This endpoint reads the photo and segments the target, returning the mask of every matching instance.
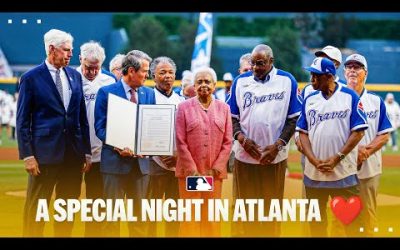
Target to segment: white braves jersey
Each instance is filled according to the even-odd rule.
[[[312,84],[309,84],[305,86],[301,92],[302,101],[306,98],[312,93],[316,91],[312,86]],[[340,85],[346,86],[346,84],[337,77],[336,77],[335,82],[338,84],[342,84]],[[294,137],[295,135],[296,141],[297,141],[299,137],[299,133],[300,132],[296,131]]]
[[[95,120],[94,117],[94,113],[95,103],[97,95],[98,90],[102,87],[110,84],[115,83],[115,79],[109,75],[105,74],[100,71],[96,78],[92,81],[90,81],[83,76],[81,69],[81,67],[78,67],[77,70],[82,76],[83,87],[83,91],[85,99],[86,108],[89,127],[91,148],[92,158],[92,162],[100,162],[101,158],[101,153],[102,143],[100,139],[96,135],[94,125]]]
[[[397,129],[399,126],[400,128],[400,108],[399,104],[395,101],[394,101],[391,103],[385,102],[387,113],[388,116],[391,123],[393,127]]]
[[[392,131],[393,129],[386,112],[386,107],[382,99],[378,96],[372,93],[368,92],[365,88],[362,93],[360,98],[364,108],[366,115],[368,123],[368,128],[365,132],[364,136],[358,145],[367,145],[378,135],[384,134]],[[373,154],[365,161],[363,163],[361,168],[358,172],[358,177],[361,179],[370,178],[382,173],[382,154],[380,149]]]
[[[298,89],[297,82],[290,73],[274,68],[273,68],[263,83],[255,79],[251,71],[242,74],[234,80],[231,90],[231,95],[227,102],[230,106],[232,117],[239,119],[242,131],[246,136],[254,141],[263,148],[276,142],[282,132],[286,119],[295,117],[299,115],[301,110],[301,103],[297,93]],[[260,164],[259,160],[252,158],[244,149],[240,144],[235,153],[235,158],[245,163]],[[289,147],[288,145],[280,152],[272,163],[275,164],[287,159]]]
[[[164,95],[156,88],[154,88],[154,89],[156,104],[174,104],[177,110],[177,108],[179,103],[185,100],[185,98],[172,91],[172,95],[168,97]],[[173,171],[176,169],[174,168],[168,168],[161,160],[159,156],[152,156],[153,160],[161,167],[167,170]],[[176,151],[176,144],[174,140],[174,151]]]
[[[303,103],[301,114],[298,120],[296,130],[307,133],[310,141],[312,150],[315,156],[319,159],[324,160],[335,155],[340,151],[347,141],[352,131],[368,129],[368,125],[361,101],[356,93],[352,90],[337,83],[337,88],[332,96],[327,100],[323,95],[321,91],[315,91],[306,98]],[[306,157],[305,164],[304,174],[312,180],[319,181],[335,181],[343,179],[351,175],[357,174],[357,158],[358,152],[356,146],[334,169],[332,173],[323,173],[317,170]]]

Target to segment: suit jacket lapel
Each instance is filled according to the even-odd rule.
[[[72,107],[74,102],[78,95],[74,94],[76,92],[79,85],[76,81],[75,82],[71,76],[72,74],[73,73],[69,74],[69,68],[65,67],[64,70],[64,71],[66,74],[69,85],[70,90],[71,88],[71,93],[70,100],[69,104],[67,108],[68,112]]]
[[[55,83],[52,77],[51,76],[50,72],[45,63],[43,62],[41,66],[41,75],[43,79],[43,84],[47,85],[47,87],[51,89],[52,94],[56,99],[59,104],[65,109],[59,93],[55,85]],[[42,91],[44,90],[39,90]]]
[[[116,88],[116,92],[115,94],[120,97],[125,99],[128,100],[128,99],[126,95],[125,90],[123,86],[121,81],[118,81],[117,84]]]

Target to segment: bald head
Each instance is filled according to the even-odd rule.
[[[260,44],[258,45],[254,48],[252,52],[252,56],[256,54],[263,54],[268,57],[273,58],[273,53],[271,48],[267,45],[263,44]]]

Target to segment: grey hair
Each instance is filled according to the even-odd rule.
[[[122,62],[122,71],[123,75],[127,75],[129,67],[132,67],[137,71],[141,68],[143,60],[145,60],[149,62],[149,64],[152,60],[152,58],[147,54],[146,53],[139,50],[133,50],[129,52],[128,52],[126,56],[124,58]]]
[[[198,69],[193,73],[193,81],[195,82],[196,79],[198,74],[201,73],[207,73],[211,75],[214,82],[215,84],[217,81],[217,77],[216,73],[213,68],[207,67],[202,67]]]
[[[98,60],[100,63],[101,65],[104,61],[106,56],[105,55],[105,51],[103,47],[97,42],[93,41],[89,41],[91,42],[84,43],[80,48],[80,53],[81,59]]]
[[[182,89],[183,89],[187,86],[189,85],[193,85],[194,84],[193,79],[193,74],[192,72],[187,70],[184,76],[182,77],[181,82]]]
[[[114,69],[116,69],[121,68],[122,66],[122,62],[125,56],[126,55],[120,54],[118,54],[114,56],[111,60],[109,64],[109,69],[111,73]]]
[[[73,38],[71,34],[57,29],[50,29],[44,36],[44,43],[45,47],[46,55],[49,55],[49,46],[52,45],[56,47],[60,47],[62,44],[67,43],[73,43]]]
[[[252,51],[252,55],[256,53],[264,53],[265,55],[271,57],[269,58],[273,58],[273,52],[270,46],[264,44],[260,44],[256,46],[255,47]]]
[[[240,68],[242,67],[245,62],[246,62],[250,63],[251,59],[251,53],[245,53],[247,54],[243,54],[240,58],[239,63]]]
[[[155,71],[157,67],[160,63],[166,63],[171,65],[175,73],[176,71],[176,65],[172,59],[168,57],[162,56],[160,57],[158,57],[153,60],[150,66],[150,70],[152,78],[154,78],[155,72]]]

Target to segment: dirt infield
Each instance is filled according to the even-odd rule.
[[[0,161],[3,160],[18,160],[19,158],[18,149],[14,148],[7,148],[1,147],[0,150]]]
[[[18,160],[18,150],[15,148],[6,148],[2,147],[1,149],[0,147],[0,161],[3,160]],[[400,167],[400,155],[383,155],[383,166],[386,167]],[[290,152],[288,161],[291,162],[300,162],[300,158],[301,154],[297,152]]]

